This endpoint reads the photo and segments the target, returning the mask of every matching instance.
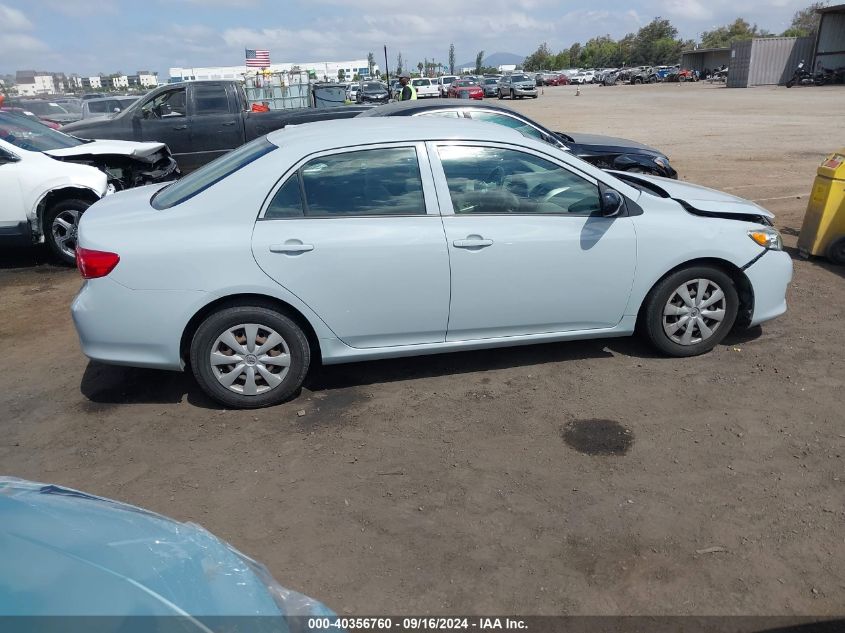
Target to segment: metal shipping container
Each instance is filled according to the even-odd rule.
[[[816,48],[816,59],[817,67],[823,67],[831,69],[845,67],[845,5],[839,5],[835,7],[828,7],[820,11],[821,19]]]
[[[718,48],[691,50],[682,52],[680,66],[684,68],[697,71],[702,74],[704,70],[713,70],[724,65],[729,65],[730,61],[730,48]]]
[[[732,44],[727,87],[748,87],[762,85],[782,85],[790,78],[800,61],[804,60],[806,64],[810,64],[813,58],[814,41],[812,37],[773,37],[739,41]]]

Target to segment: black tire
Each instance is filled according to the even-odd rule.
[[[534,95],[530,98],[537,99],[538,97],[538,95]]]
[[[795,82],[792,80],[788,80],[785,85],[786,88],[790,88],[793,87]]]
[[[57,202],[48,208],[43,215],[42,228],[46,243],[51,253],[62,263],[71,266],[75,266],[75,256],[76,240],[79,219],[87,208],[91,206],[92,202],[80,199],[65,199]],[[72,226],[66,229],[64,224],[60,224],[59,220]],[[75,217],[75,222],[70,220]]]
[[[515,92],[512,88],[510,91],[510,96],[511,100],[515,100],[516,98]]]
[[[497,94],[497,98],[500,100],[502,100],[504,97],[501,91],[502,90],[498,90]]]
[[[208,396],[227,407],[243,409],[253,409],[277,405],[293,397],[299,390],[307,374],[311,360],[311,350],[306,336],[303,331],[293,320],[271,308],[253,305],[223,308],[207,317],[195,332],[190,346],[190,362],[192,371],[199,385]],[[286,374],[277,386],[257,395],[246,395],[235,392],[223,385],[217,377],[211,362],[211,355],[217,339],[231,328],[240,324],[256,324],[261,328],[267,328],[276,332],[283,338],[289,354],[289,366]],[[265,386],[270,386],[264,379],[256,376]]]
[[[838,265],[845,265],[845,237],[840,237],[832,242],[828,247],[826,253],[827,258],[832,262]]]
[[[643,306],[641,328],[647,338],[654,347],[667,355],[675,357],[688,357],[700,355],[709,352],[724,339],[733,327],[738,313],[739,303],[738,295],[732,279],[718,268],[707,266],[693,266],[672,273],[656,284],[647,297]],[[664,309],[677,289],[685,283],[700,279],[708,280],[718,286],[723,292],[724,315],[722,321],[712,329],[712,335],[698,342],[684,345],[671,339],[664,329]]]

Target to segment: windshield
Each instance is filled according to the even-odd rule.
[[[447,76],[442,78],[442,83],[444,84],[448,84],[452,83],[455,79],[455,77],[451,77]]]
[[[22,105],[26,110],[30,111],[39,116],[56,115],[65,115],[70,113],[65,109],[56,103],[44,101],[30,101]]]
[[[0,139],[25,150],[39,152],[74,147],[82,145],[84,141],[54,130],[41,123],[20,115],[12,113],[2,112],[0,116]]]
[[[498,80],[493,78],[489,78],[484,80],[484,83],[489,85],[490,84],[497,84],[498,82]]]
[[[384,88],[381,84],[373,82],[374,83],[368,83],[364,85],[364,89],[370,91],[382,91],[385,89]]]
[[[468,87],[476,85],[474,81],[466,80],[455,81],[455,86],[460,87]]]
[[[515,82],[518,81],[530,81],[529,77],[525,75],[512,75],[511,80]]]

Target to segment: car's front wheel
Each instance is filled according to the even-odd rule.
[[[46,242],[50,250],[59,260],[68,265],[74,266],[79,222],[85,210],[91,205],[90,201],[78,199],[66,199],[57,202],[47,209],[43,217],[43,229]]]
[[[725,338],[733,326],[738,312],[739,300],[733,280],[719,269],[709,266],[694,266],[677,271],[660,281],[648,295],[644,307],[642,326],[647,337],[656,348],[670,356],[681,357],[696,356],[710,351]]]
[[[268,307],[256,306],[235,306],[223,309],[210,315],[198,328],[193,337],[190,350],[190,360],[193,373],[202,390],[213,399],[229,407],[249,409],[271,406],[286,401],[300,389],[310,366],[310,348],[307,337],[299,326],[288,317]]]

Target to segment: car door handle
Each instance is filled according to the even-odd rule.
[[[183,130],[187,129],[187,125],[181,125],[179,126],[175,126],[171,129],[176,130]]]
[[[494,243],[493,240],[471,236],[466,239],[458,240],[453,240],[453,245],[457,248],[481,248],[490,246]]]
[[[235,121],[228,121],[230,122],[225,122],[221,124],[224,126],[231,126],[235,125]]]
[[[310,244],[296,243],[286,243],[284,244],[278,244],[270,245],[269,250],[274,253],[302,253],[312,251],[314,250],[314,246]]]

